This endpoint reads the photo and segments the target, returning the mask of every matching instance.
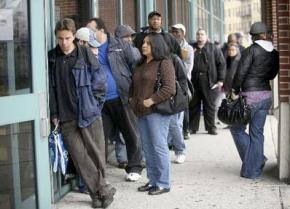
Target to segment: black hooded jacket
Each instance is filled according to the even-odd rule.
[[[232,88],[236,91],[234,92],[237,93],[241,90],[245,92],[248,91],[270,91],[271,89],[270,83],[269,81],[275,78],[275,77],[279,71],[279,56],[278,52],[274,49],[272,51],[268,51],[258,44],[255,43],[243,51],[241,59],[239,63],[237,72],[235,76]]]

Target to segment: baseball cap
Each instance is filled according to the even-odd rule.
[[[75,35],[77,39],[82,40],[88,42],[88,43],[91,47],[95,47],[96,48],[100,46],[101,45],[95,38],[94,32],[90,29],[86,27],[81,27],[83,28],[78,29]]]
[[[171,28],[181,29],[183,31],[184,35],[186,34],[186,30],[184,25],[180,23],[176,24],[170,27],[173,27]]]
[[[128,25],[119,25],[115,30],[115,36],[119,38],[122,38],[128,36],[134,35],[136,32]]]
[[[148,19],[150,19],[154,16],[157,16],[161,17],[162,16],[161,13],[160,13],[157,11],[153,11],[148,14]]]
[[[269,30],[266,24],[262,22],[256,22],[252,24],[250,30],[250,34],[253,35],[264,33],[267,33]]]

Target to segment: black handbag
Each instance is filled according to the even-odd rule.
[[[224,100],[223,98],[221,105],[218,110],[218,119],[222,122],[229,125],[245,125],[249,123],[251,115],[251,111],[249,105],[246,104],[246,97],[242,96],[239,96],[239,98],[235,100],[232,100],[228,94],[227,96]]]
[[[188,109],[188,96],[186,92],[184,92],[180,85],[178,81],[177,80],[175,81],[176,87],[176,94],[168,99],[160,103],[156,104],[152,106],[153,111],[161,114],[168,115],[178,113],[184,111],[187,107]],[[154,88],[156,93],[158,91],[159,91],[162,86],[162,82],[160,68],[161,62],[160,62],[157,74],[157,78],[156,83]]]

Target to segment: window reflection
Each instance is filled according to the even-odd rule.
[[[0,96],[6,96],[18,94],[25,94],[31,92],[31,70],[30,41],[29,30],[28,5],[27,0],[2,0],[0,4]]]
[[[33,122],[23,122],[4,126],[0,126],[0,199],[0,208],[7,209],[37,209],[36,186],[35,167],[33,135]]]

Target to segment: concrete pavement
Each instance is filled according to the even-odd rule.
[[[238,154],[228,129],[219,129],[219,135],[215,136],[208,135],[205,131],[201,131],[194,135],[191,135],[191,139],[186,141],[187,151],[187,157],[184,164],[172,164],[172,185],[171,192],[166,194],[155,196],[150,196],[145,193],[137,192],[137,187],[147,182],[145,171],[143,172],[142,177],[138,182],[124,182],[125,172],[112,166],[108,166],[108,176],[109,180],[117,189],[114,201],[109,208],[112,209],[290,209],[290,190],[288,185],[278,181],[277,159],[275,150],[277,147],[277,120],[273,117],[269,115],[265,128],[265,153],[268,158],[261,180],[250,180],[239,177],[239,173],[241,164]],[[60,202],[53,206],[54,209],[86,209],[90,208],[90,199],[88,195],[71,192],[63,198]],[[172,159],[174,159],[174,154],[172,153]]]

